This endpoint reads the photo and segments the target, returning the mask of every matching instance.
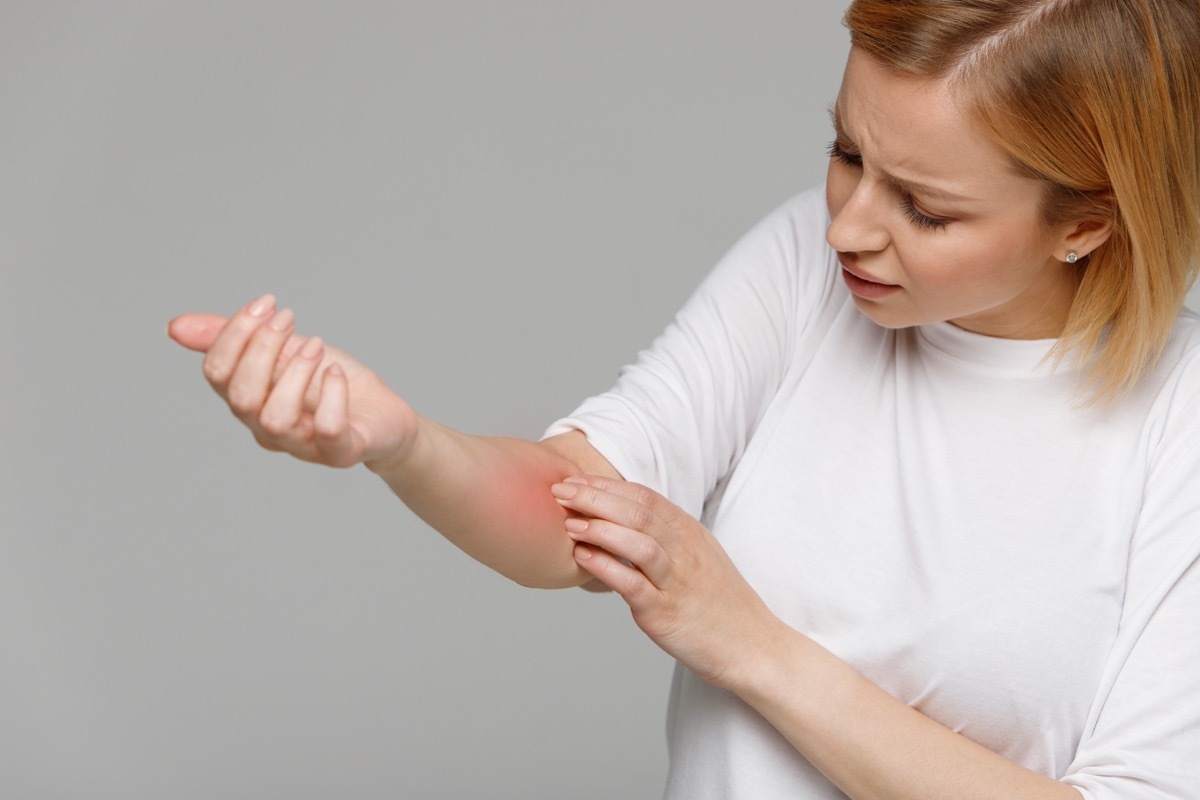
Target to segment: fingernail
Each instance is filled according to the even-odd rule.
[[[573,498],[578,490],[578,486],[564,483],[557,483],[550,487],[552,495],[559,499],[566,500]]]
[[[274,307],[275,301],[274,295],[266,294],[251,304],[248,310],[251,315],[259,317],[264,316],[270,308]]]
[[[312,337],[306,341],[299,352],[301,356],[308,358],[315,358],[321,351],[323,347],[323,343],[319,337]]]
[[[566,478],[565,478],[563,482],[568,483],[587,484],[587,479],[582,476],[571,476]]]
[[[571,533],[582,533],[588,529],[588,521],[580,518],[571,517],[565,520],[564,525],[567,531]]]
[[[271,329],[277,332],[281,332],[287,330],[292,324],[294,320],[294,313],[289,309],[284,309],[273,316],[268,324]]]
[[[575,557],[579,560],[586,560],[591,558],[593,554],[589,548],[577,544],[574,550]]]

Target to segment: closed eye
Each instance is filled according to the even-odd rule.
[[[828,156],[848,166],[855,167],[862,167],[862,159],[860,155],[848,152],[839,143],[836,139],[829,143],[826,150]]]
[[[952,220],[930,216],[923,213],[916,208],[914,199],[910,193],[901,191],[901,207],[909,221],[918,229],[936,231],[944,229]],[[846,166],[858,169],[862,167],[862,159],[861,155],[847,151],[836,139],[829,143],[826,149],[826,154],[831,158]]]
[[[915,206],[913,197],[906,193],[902,198],[902,207],[910,222],[917,227],[924,230],[943,230],[951,220],[943,218],[931,217],[919,211]]]

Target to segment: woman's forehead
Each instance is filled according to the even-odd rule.
[[[857,48],[852,48],[841,88],[833,111],[839,136],[858,149],[868,163],[902,183],[926,186],[937,194],[980,202],[1022,178],[1012,172],[1010,156],[982,130],[945,81],[899,74],[884,67]]]

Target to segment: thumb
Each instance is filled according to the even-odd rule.
[[[227,321],[225,317],[209,314],[185,314],[170,321],[167,327],[167,333],[169,337],[184,347],[195,351],[206,352],[215,340]]]

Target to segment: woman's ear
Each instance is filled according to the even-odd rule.
[[[1068,229],[1055,253],[1055,257],[1062,261],[1068,261],[1068,253],[1074,253],[1081,259],[1090,254],[1106,242],[1111,235],[1113,228],[1113,223],[1111,219],[1089,219],[1078,222]]]

